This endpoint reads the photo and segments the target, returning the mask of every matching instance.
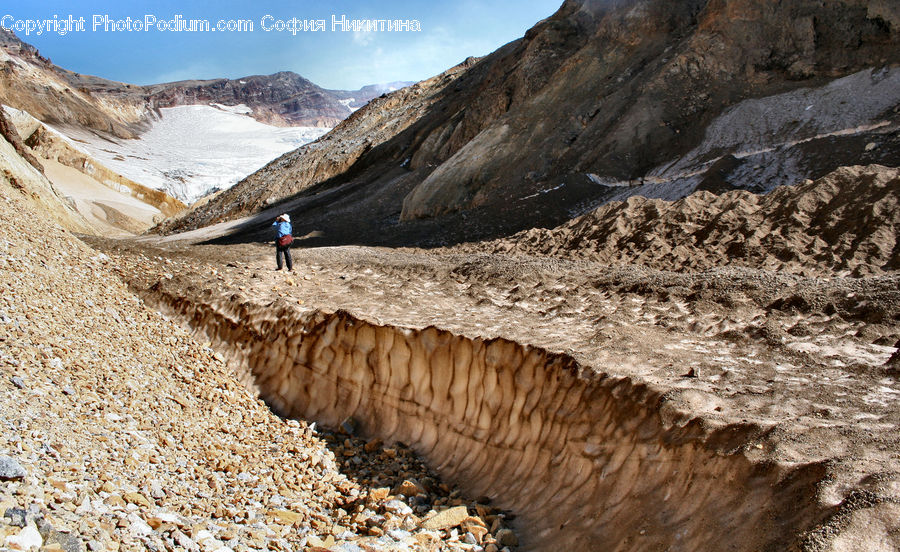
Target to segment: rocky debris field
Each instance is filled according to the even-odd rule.
[[[0,550],[185,550],[209,552],[256,550],[496,550],[516,548],[517,536],[506,526],[511,515],[459,495],[459,491],[435,479],[406,447],[362,441],[352,436],[352,419],[337,433],[326,433],[303,421],[280,419],[238,382],[217,353],[197,342],[172,321],[145,306],[120,280],[117,260],[91,249],[29,208],[19,197],[23,193],[4,182],[0,207],[0,371]]]

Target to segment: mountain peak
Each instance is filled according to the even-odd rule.
[[[0,48],[2,48],[11,54],[43,64],[50,65],[52,60],[41,55],[38,49],[32,45],[23,41],[11,30],[0,27]]]

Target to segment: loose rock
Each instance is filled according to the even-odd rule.
[[[499,544],[504,547],[511,546],[518,546],[518,539],[514,533],[509,529],[504,528],[499,530],[496,535],[496,539]]]
[[[0,480],[7,481],[19,480],[24,479],[27,473],[23,467],[14,459],[8,456],[0,455]]]
[[[5,545],[13,550],[24,551],[36,550],[43,544],[43,540],[37,528],[33,523],[30,523],[16,534],[8,536],[5,540]]]
[[[466,506],[457,506],[438,513],[422,522],[422,528],[430,530],[443,530],[460,525],[463,521],[469,517]]]

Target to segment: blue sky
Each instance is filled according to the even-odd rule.
[[[7,22],[73,17],[86,19],[85,32],[31,34],[17,33],[20,38],[32,44],[59,66],[78,72],[136,84],[147,84],[192,78],[236,77],[292,70],[328,89],[355,89],[367,84],[404,80],[416,81],[433,76],[473,55],[482,56],[523,35],[526,30],[558,9],[563,0],[501,0],[433,2],[402,0],[310,0],[241,2],[233,0],[214,2],[161,0],[156,2],[128,0],[112,2],[72,0],[18,0],[0,7],[0,16]],[[189,19],[253,21],[254,32],[214,32],[210,33],[145,31],[117,32],[91,29],[94,16],[107,16],[114,21],[129,18],[144,21],[147,14],[165,22],[179,15]],[[332,32],[331,18],[419,20],[421,32],[380,32],[374,33]],[[261,27],[265,15],[272,16],[266,21],[293,19],[326,20],[326,32],[265,32]]]

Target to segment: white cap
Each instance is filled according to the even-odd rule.
[[[290,218],[288,214],[282,214],[279,218],[283,219],[286,222],[290,222]]]

